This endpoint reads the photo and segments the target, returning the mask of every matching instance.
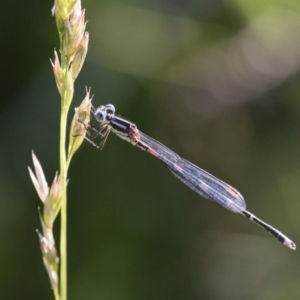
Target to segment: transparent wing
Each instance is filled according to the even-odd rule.
[[[194,191],[206,199],[218,204],[230,211],[240,213],[246,209],[246,204],[244,198],[237,190],[214,176],[188,161],[182,158],[162,144],[154,139],[139,131],[141,140],[151,148],[158,154],[158,158],[165,164],[172,173],[175,176],[186,185]]]

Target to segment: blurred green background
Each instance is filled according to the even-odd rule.
[[[87,29],[90,34],[89,52],[83,69],[75,85],[75,96],[70,116],[85,96],[85,85],[92,88],[94,106],[113,102],[119,114],[137,124],[140,130],[160,141],[177,153],[239,189],[246,199],[249,210],[282,231],[300,246],[299,218],[300,214],[300,2],[296,0],[223,0],[147,0],[107,1],[85,0],[81,5],[86,9]],[[72,162],[69,174],[68,199],[69,299],[153,300],[240,299],[272,300],[287,299],[300,299],[300,254],[285,247],[263,230],[239,215],[234,214],[206,201],[179,182],[159,161],[111,134],[103,150],[99,151],[87,143],[83,144]],[[51,15],[52,2],[32,0],[21,4],[6,0],[2,5],[2,30],[0,129],[1,142],[0,153],[0,240],[0,299],[53,299],[48,278],[42,262],[36,230],[40,225],[37,208],[41,204],[28,175],[27,166],[31,164],[31,149],[35,151],[50,183],[59,167],[58,152],[58,129],[60,102],[49,60],[59,45],[55,22]],[[55,228],[58,234],[59,220]]]

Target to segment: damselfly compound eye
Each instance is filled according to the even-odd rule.
[[[102,122],[106,120],[106,111],[105,111],[100,108],[98,108],[95,112],[95,117],[98,122]]]
[[[110,104],[108,104],[104,107],[106,107],[106,110],[108,114],[114,114],[115,113],[115,109],[114,105]]]

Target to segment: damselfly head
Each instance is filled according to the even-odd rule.
[[[108,105],[98,107],[98,108],[94,110],[95,119],[100,123],[102,123],[106,121],[109,121],[114,117],[115,109],[114,105],[110,104],[106,104]]]

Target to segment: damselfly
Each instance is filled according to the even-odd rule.
[[[194,191],[203,197],[221,206],[230,211],[241,214],[260,226],[270,233],[282,243],[293,250],[297,249],[295,243],[277,229],[266,223],[261,220],[253,214],[246,210],[246,204],[244,198],[236,189],[181,157],[159,142],[143,133],[139,130],[136,125],[126,120],[115,115],[115,108],[112,104],[108,104],[97,108],[92,108],[92,111],[98,124],[95,126],[88,126],[96,132],[92,137],[92,139],[99,135],[103,139],[99,147],[94,142],[87,138],[87,140],[97,147],[102,149],[108,136],[111,131],[124,140],[156,157],[166,165],[173,175]]]

